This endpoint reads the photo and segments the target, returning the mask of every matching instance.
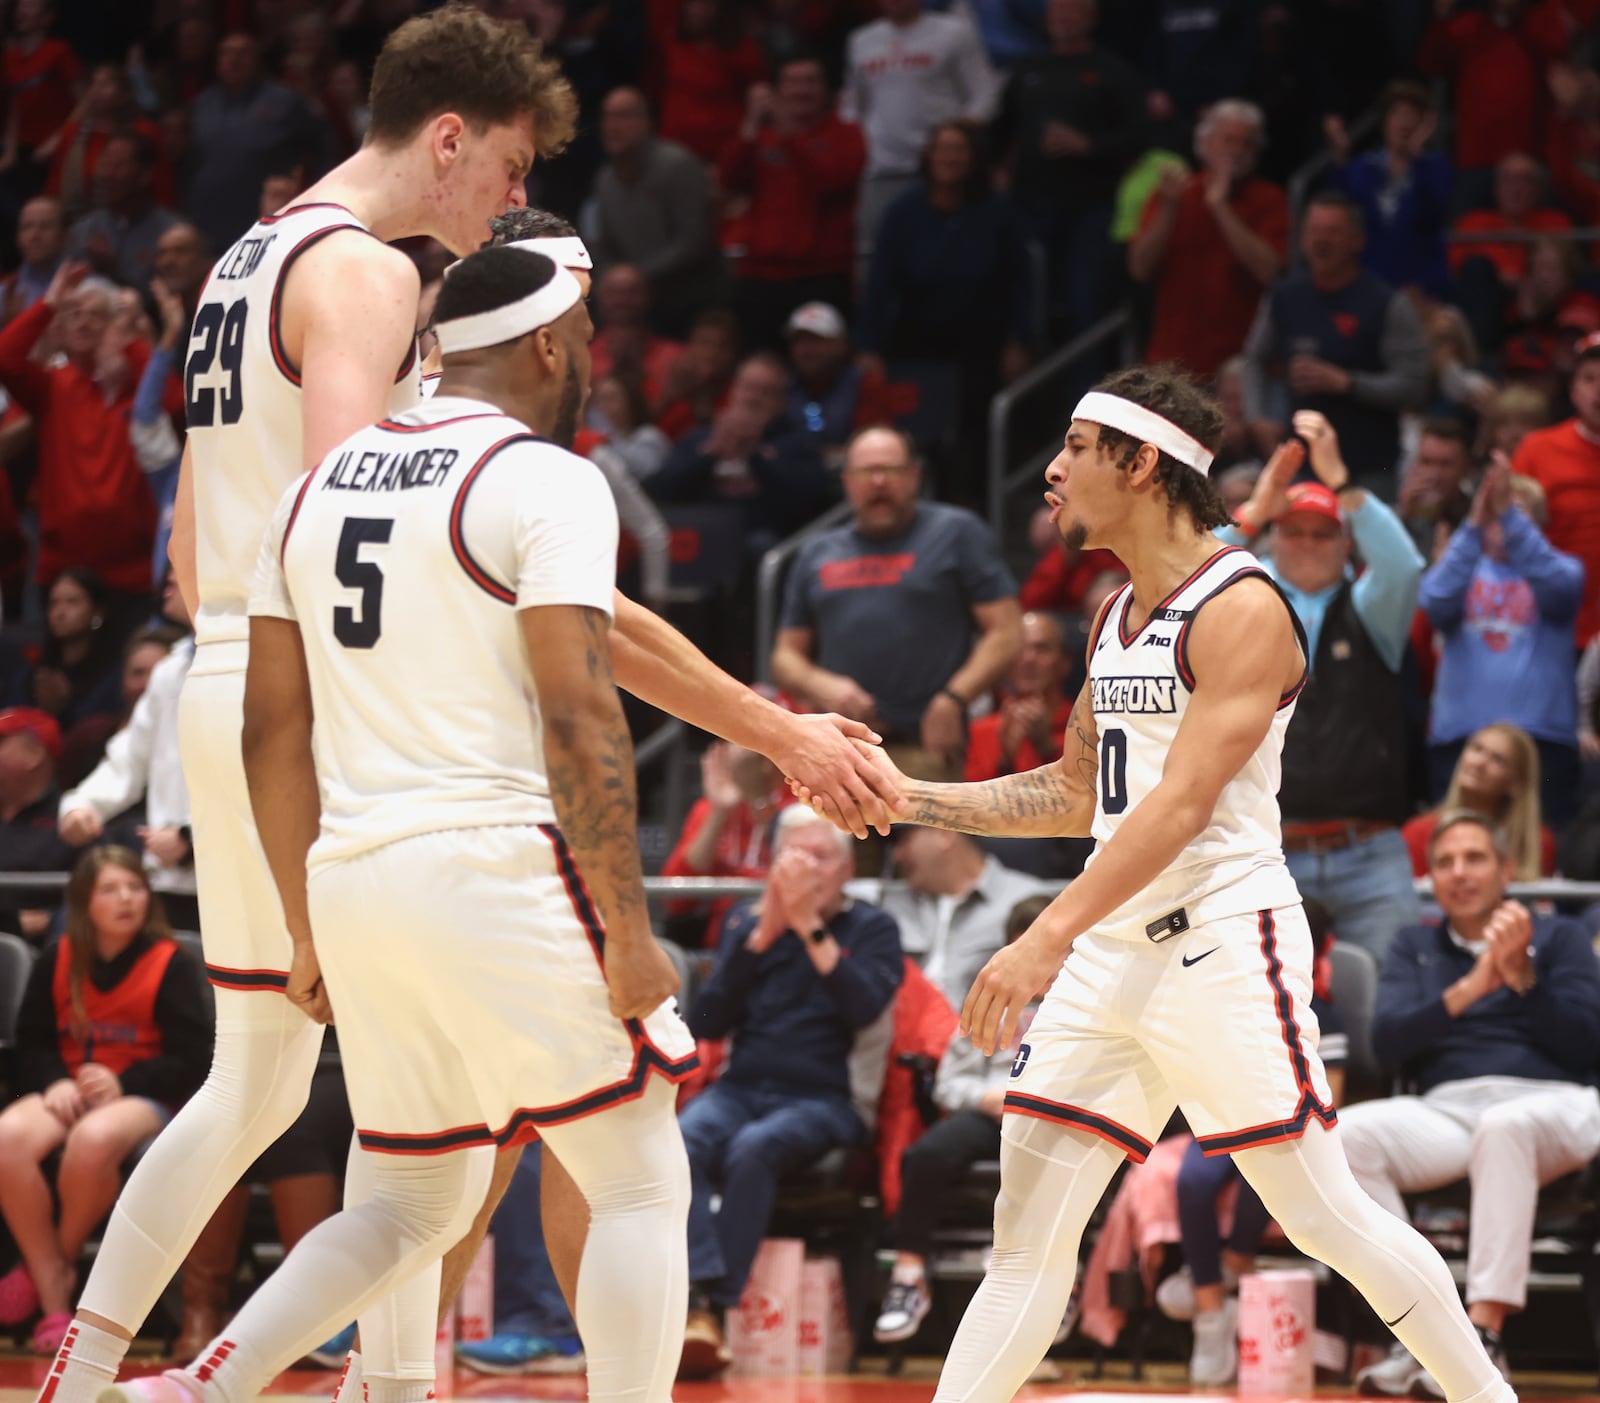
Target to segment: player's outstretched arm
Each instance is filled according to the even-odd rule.
[[[255,822],[276,884],[295,952],[288,997],[320,1023],[333,1021],[316,963],[306,896],[306,858],[320,825],[320,800],[311,745],[313,710],[303,645],[297,622],[259,615],[251,618],[242,739],[242,754]]]
[[[613,679],[609,620],[598,609],[576,605],[550,605],[521,610],[519,616],[538,698],[546,770],[558,823],[598,909],[606,934],[605,969],[613,1014],[625,1018],[645,1017],[677,991],[679,980],[669,958],[654,939],[648,918],[638,846],[635,777],[631,739]]]
[[[1080,837],[1090,833],[1095,808],[1099,741],[1087,682],[1070,715],[1063,741],[1063,754],[1056,760],[1032,770],[980,782],[938,783],[899,778],[905,799],[891,810],[894,820],[989,837]],[[791,784],[797,796],[837,823],[838,819],[823,799],[805,786]],[[892,763],[877,751],[873,756],[883,768]]]
[[[722,739],[766,755],[787,776],[832,802],[841,825],[863,838],[871,826],[885,832],[903,795],[878,755],[863,753],[852,741],[876,742],[879,738],[865,725],[837,715],[797,716],[768,701],[718,667],[675,628],[619,592],[615,599],[615,623],[611,635],[611,657],[618,685],[644,701]]]

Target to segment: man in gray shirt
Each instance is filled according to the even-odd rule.
[[[97,273],[144,292],[154,271],[158,242],[167,231],[181,222],[178,217],[156,205],[152,192],[156,159],[155,149],[147,137],[132,132],[113,136],[105,144],[95,171],[97,207],[73,224],[68,239],[67,258],[88,261]]]
[[[851,524],[815,534],[802,546],[788,579],[780,627],[772,655],[772,677],[783,690],[820,710],[836,711],[874,726],[905,773],[932,780],[960,780],[966,739],[966,710],[995,686],[1021,649],[1021,619],[1016,584],[986,524],[962,508],[918,500],[922,470],[907,437],[893,428],[870,428],[857,434],[846,449],[842,482],[855,515]]]
[[[304,163],[312,180],[327,166],[331,145],[330,133],[299,94],[281,84],[262,77],[259,46],[253,36],[237,33],[226,36],[218,46],[217,83],[199,94],[193,105],[193,170],[188,208],[211,247],[221,250],[233,243],[258,218],[261,187],[266,177]]]
[[[902,947],[955,1009],[960,1009],[973,982],[989,958],[1005,945],[1007,922],[1013,908],[1025,898],[1042,895],[1052,898],[1060,892],[1062,883],[1049,883],[1005,867],[965,834],[907,824],[894,830],[893,863],[905,886],[885,887],[879,894],[876,883],[864,884],[857,894],[890,912],[899,923]]]
[[[595,220],[589,246],[599,268],[631,263],[651,282],[653,321],[662,333],[682,338],[692,314],[717,299],[724,276],[715,230],[713,189],[707,167],[686,147],[654,136],[647,99],[636,88],[624,87],[609,92],[600,109],[600,140],[608,159],[594,183]]]

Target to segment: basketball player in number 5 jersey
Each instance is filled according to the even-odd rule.
[[[536,156],[560,151],[575,128],[576,102],[567,83],[522,25],[494,21],[466,5],[449,5],[402,25],[390,35],[373,73],[370,132],[363,147],[287,209],[256,224],[218,259],[200,298],[184,366],[189,430],[170,551],[197,628],[197,654],[180,703],[180,743],[192,800],[202,931],[217,1007],[217,1041],[210,1078],[147,1153],[118,1201],[71,1327],[41,1395],[42,1403],[87,1403],[114,1379],[127,1345],[225,1193],[304,1106],[323,1030],[282,995],[290,977],[291,943],[253,825],[240,754],[249,585],[263,535],[282,491],[337,442],[418,397],[414,331],[419,278],[412,262],[385,241],[429,234],[463,255],[489,237],[488,219],[523,200],[523,182]]]
[[[1028,773],[965,786],[909,782],[901,819],[978,834],[1036,837],[1094,835],[1098,845],[1083,875],[978,976],[962,1010],[962,1028],[986,1054],[1010,1043],[1025,1004],[1048,988],[1016,1059],[1002,1124],[1002,1186],[996,1207],[994,1264],[968,1309],[946,1360],[935,1403],[1007,1403],[1047,1349],[1069,1299],[1083,1228],[1124,1156],[1142,1160],[1178,1105],[1207,1153],[1228,1153],[1292,1241],[1357,1286],[1454,1403],[1509,1403],[1515,1396],[1488,1357],[1435,1250],[1361,1191],[1343,1157],[1311,1012],[1312,943],[1298,894],[1282,856],[1277,799],[1282,741],[1309,663],[1303,634],[1288,604],[1249,554],[1225,547],[1210,533],[1230,519],[1207,476],[1223,421],[1214,400],[1176,369],[1156,367],[1121,371],[1079,402],[1062,451],[1046,471],[1052,515],[1069,545],[1110,548],[1128,567],[1132,581],[1103,605],[1091,631],[1087,683],[1075,706],[1062,759]],[[1297,440],[1278,454],[1303,455]]]

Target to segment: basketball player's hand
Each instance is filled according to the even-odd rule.
[[[69,1127],[75,1124],[88,1109],[82,1093],[76,1082],[69,1078],[63,1078],[51,1084],[42,1095],[45,1106],[62,1125]]]
[[[653,937],[646,934],[643,938],[619,943],[613,940],[607,940],[604,964],[610,1010],[613,1016],[623,1019],[645,1018],[678,992],[680,985],[679,975],[667,953]]]
[[[75,1080],[87,1107],[93,1109],[114,1101],[122,1095],[122,1087],[119,1079],[110,1069],[95,1063],[85,1063],[78,1071]]]
[[[1585,759],[1592,760],[1600,759],[1600,735],[1593,732],[1579,734],[1578,740],[1580,752]]]
[[[906,798],[903,778],[879,747],[882,738],[865,724],[838,714],[795,716],[783,743],[768,754],[786,777],[797,797],[842,829],[861,839],[873,828],[886,836]]]
[[[76,809],[70,811],[61,818],[59,825],[59,833],[64,842],[76,847],[92,842],[103,833],[103,824],[97,815],[90,809]]]
[[[1502,903],[1490,917],[1485,933],[1498,970],[1506,986],[1520,994],[1528,993],[1535,982],[1532,954],[1533,927],[1531,914],[1520,902],[1508,901]]]
[[[308,941],[296,941],[285,992],[290,1002],[315,1022],[326,1025],[334,1023],[334,1018],[313,945]]]
[[[992,1056],[998,1048],[1011,1046],[1016,1036],[1019,1020],[1030,1002],[1053,980],[1062,965],[1062,955],[1034,933],[1039,929],[1037,923],[1026,934],[991,957],[973,983],[962,1008],[960,1029],[985,1056]]]

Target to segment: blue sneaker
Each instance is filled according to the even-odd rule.
[[[331,1370],[343,1369],[347,1357],[355,1342],[357,1326],[353,1323],[325,1342],[307,1353],[306,1359],[321,1367]]]
[[[504,1376],[532,1374],[576,1374],[584,1372],[586,1365],[581,1343],[576,1337],[550,1338],[512,1333],[500,1333],[482,1341],[457,1343],[455,1354],[459,1363],[479,1373]]]

